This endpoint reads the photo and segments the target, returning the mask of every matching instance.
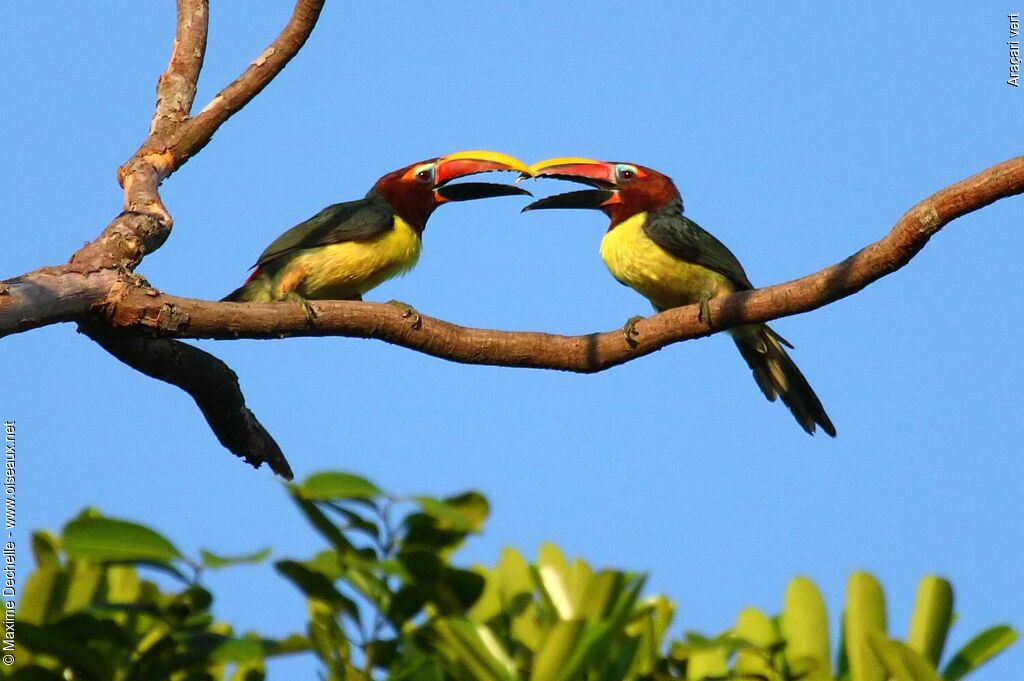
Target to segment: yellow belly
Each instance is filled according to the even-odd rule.
[[[600,252],[607,267],[617,280],[644,295],[658,310],[698,303],[704,296],[713,297],[733,291],[733,285],[725,276],[702,266],[689,263],[672,255],[651,240],[642,229],[647,217],[646,213],[640,213],[619,224],[608,232],[602,240]]]
[[[288,288],[309,299],[349,299],[359,297],[386,280],[406,272],[416,265],[421,251],[421,239],[409,225],[396,216],[394,228],[374,239],[362,241],[352,241],[309,249],[297,255],[287,270],[302,274],[301,279],[293,289],[283,280],[279,282],[279,288]]]

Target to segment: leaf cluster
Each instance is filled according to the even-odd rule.
[[[252,632],[239,634],[211,614],[212,594],[200,584],[204,571],[262,562],[271,554],[266,549],[242,556],[224,556],[203,549],[198,559],[188,559],[165,537],[146,527],[86,509],[57,536],[41,530],[32,536],[36,567],[26,581],[16,617],[19,654],[9,678],[19,681],[79,680],[102,681],[260,681],[266,677],[267,661],[284,654],[313,654],[329,681],[645,681],[742,679],[756,681],[959,681],[1014,642],[1018,634],[1005,624],[985,629],[942,663],[955,610],[951,583],[934,575],[921,580],[906,639],[898,639],[888,629],[885,594],[875,577],[859,571],[850,577],[835,656],[825,602],[815,584],[803,576],[789,582],[781,612],[773,617],[753,607],[741,610],[732,627],[714,637],[691,632],[675,637],[670,633],[676,606],[664,595],[644,595],[645,575],[614,569],[596,569],[581,559],[569,560],[557,546],[544,544],[534,562],[508,547],[493,567],[460,565],[452,560],[469,536],[481,531],[489,513],[488,501],[476,491],[445,498],[391,495],[364,478],[344,472],[321,472],[286,488],[295,506],[326,545],[307,559],[276,559],[274,570],[306,598],[308,617],[303,630],[278,640]]]

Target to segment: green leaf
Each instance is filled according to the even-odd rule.
[[[484,588],[484,578],[476,572],[452,568],[445,564],[436,554],[420,550],[399,553],[398,560],[406,570],[411,580],[419,586],[423,595],[436,606],[441,614],[462,614],[472,606],[480,596]]]
[[[293,499],[299,507],[301,512],[319,533],[326,538],[339,554],[355,553],[355,548],[340,529],[313,502],[301,498],[298,494],[293,494]]]
[[[688,661],[686,677],[688,681],[702,681],[706,679],[723,679],[728,678],[729,672],[726,652],[719,648],[704,648],[691,651]]]
[[[428,595],[424,587],[418,584],[406,584],[399,588],[397,592],[391,597],[386,613],[389,620],[399,627],[418,615],[424,607],[428,600]]]
[[[906,668],[911,674],[915,681],[941,681],[936,666],[919,653],[908,646],[897,641],[890,641],[890,645],[898,651]]]
[[[58,554],[59,546],[59,540],[51,533],[44,530],[40,530],[32,533],[31,542],[32,551],[36,564],[39,568],[60,568],[60,563]]]
[[[88,561],[72,560],[65,572],[66,578],[66,589],[62,611],[66,614],[73,613],[87,606],[93,602],[100,587],[104,571],[100,564]]]
[[[578,671],[589,665],[593,667],[600,667],[602,661],[611,651],[613,641],[626,635],[625,630],[635,612],[635,608],[646,577],[624,574],[625,587],[621,591],[609,611],[606,618],[596,623],[592,620],[585,629],[581,642],[574,650],[572,656],[564,665],[564,678],[574,678]]]
[[[38,625],[42,625],[49,619],[48,614],[60,605],[54,602],[57,600],[58,587],[62,571],[55,567],[36,568],[26,579],[22,592],[22,596],[17,605],[17,617],[18,621]]]
[[[99,652],[70,638],[60,631],[59,627],[53,625],[42,627],[19,621],[17,627],[18,645],[37,654],[49,655],[76,670],[76,678],[93,679],[104,679],[113,678],[113,670],[110,662]]]
[[[109,603],[117,604],[134,603],[140,598],[141,586],[137,570],[132,565],[111,565],[106,572],[106,593],[105,600]]]
[[[512,661],[487,627],[475,625],[465,620],[457,619],[439,619],[435,625],[442,641],[469,672],[473,681],[514,681],[519,678]]]
[[[181,554],[171,542],[158,533],[144,526],[126,521],[103,517],[80,517],[65,526],[62,536],[62,544],[67,555],[71,559],[102,561],[152,561],[157,563],[181,558]]]
[[[348,473],[337,471],[315,473],[295,488],[301,498],[313,501],[332,501],[350,499],[372,499],[385,496],[384,492],[374,484],[363,477]]]
[[[330,673],[326,677],[332,681],[346,679],[345,673],[350,659],[350,645],[346,634],[339,625],[333,609],[318,600],[310,600],[308,629],[310,645]]]
[[[433,599],[442,614],[450,614],[455,613],[462,614],[469,610],[480,597],[484,588],[484,579],[478,572],[447,567],[438,586],[438,593]]]
[[[326,605],[333,612],[346,612],[354,617],[358,617],[358,607],[352,600],[340,593],[328,577],[300,562],[288,560],[282,560],[275,563],[275,568],[284,576],[296,585],[308,598],[316,600]]]
[[[415,497],[424,513],[436,519],[438,529],[464,533],[479,532],[489,514],[489,504],[484,496],[473,490],[459,495],[439,500],[429,497]]]
[[[543,641],[534,659],[533,671],[530,677],[531,681],[556,681],[566,678],[564,674],[573,671],[567,667],[566,662],[572,658],[576,652],[586,624],[584,620],[560,620],[549,631]]]
[[[770,618],[759,609],[748,607],[741,611],[732,632],[735,636],[746,641],[751,645],[739,649],[734,665],[734,672],[740,675],[762,676],[766,679],[776,679],[771,662],[771,650],[778,642],[778,634]]]
[[[896,681],[942,681],[933,665],[920,654],[901,642],[887,639],[876,632],[869,632],[868,641],[870,646],[890,675]]]
[[[565,620],[574,619],[576,614],[569,583],[569,568],[564,555],[558,547],[550,543],[543,543],[540,549],[537,569],[544,592],[559,618]]]
[[[330,510],[343,516],[347,520],[349,530],[361,532],[370,538],[375,544],[381,542],[381,529],[373,522],[367,520],[357,513],[345,507],[338,503],[330,503],[326,505]]]
[[[636,673],[630,674],[636,660],[641,644],[641,638],[630,638],[619,648],[617,654],[605,667],[604,674],[600,677],[600,681],[619,681],[636,678]],[[650,678],[654,667],[640,671],[644,678]]]
[[[1018,637],[1017,633],[1010,627],[1005,625],[998,625],[981,632],[956,653],[943,671],[942,678],[946,681],[957,681],[984,664],[990,659],[1004,650],[1016,641]]]
[[[932,574],[923,578],[919,584],[907,643],[909,647],[922,655],[935,667],[939,663],[953,616],[953,592],[951,584],[946,580]]]
[[[216,647],[212,654],[212,659],[218,662],[225,662],[239,664],[248,664],[265,659],[265,647],[261,641],[248,639],[228,639]]]
[[[786,642],[785,655],[789,667],[795,675],[819,674],[828,673],[830,662],[830,649],[828,619],[825,603],[815,584],[807,577],[796,577],[790,583],[786,592],[783,616],[781,620],[782,635]]]
[[[589,567],[581,561],[575,561],[570,571],[570,590],[572,597],[581,616],[586,619],[600,619],[606,617],[611,611],[623,590],[626,581],[623,573],[615,571],[603,571],[596,575],[592,574]]]
[[[309,640],[304,636],[296,634],[292,634],[283,639],[277,640],[262,640],[265,652],[267,656],[278,655],[284,655],[307,651],[311,650],[311,645]]]
[[[417,582],[432,583],[441,579],[445,566],[441,558],[434,553],[424,550],[412,550],[399,553],[397,557],[398,561],[405,569],[411,579]]]
[[[208,568],[215,569],[244,564],[255,564],[263,561],[271,555],[271,548],[267,548],[251,553],[232,556],[225,556],[216,554],[201,548],[200,553],[204,566]]]
[[[87,644],[94,648],[98,648],[103,644],[113,644],[118,647],[125,648],[130,648],[133,636],[131,632],[123,627],[113,620],[87,612],[79,612],[62,619],[51,626],[62,635],[78,643]]]
[[[893,681],[915,681],[914,677],[904,663],[898,649],[893,646],[891,641],[884,635],[876,631],[868,630],[865,634],[866,645],[874,654],[887,674],[882,679],[892,677]]]
[[[508,607],[522,595],[532,595],[535,588],[531,570],[528,562],[522,554],[511,548],[507,548],[502,551],[502,556],[496,570],[496,576],[500,581],[501,587],[500,591],[503,604]]]
[[[482,567],[474,568],[484,581],[484,590],[467,614],[468,619],[477,624],[485,624],[502,614],[504,610],[501,598],[501,586],[495,571],[490,571]]]
[[[847,608],[845,618],[845,640],[851,678],[855,681],[886,681],[886,671],[870,647],[868,633],[873,632],[885,638],[887,629],[885,599],[881,585],[872,575],[862,572],[854,572],[850,577],[847,593]]]

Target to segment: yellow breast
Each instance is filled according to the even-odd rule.
[[[648,214],[640,213],[619,224],[608,232],[602,240],[600,252],[607,267],[617,280],[644,295],[658,309],[666,309],[699,302],[703,296],[712,297],[731,291],[733,287],[726,277],[705,267],[687,262],[672,255],[649,238],[642,229]]]
[[[396,216],[394,220],[394,228],[371,240],[345,242],[311,249],[297,256],[295,262],[296,269],[305,274],[296,291],[304,297],[312,299],[342,299],[360,296],[388,279],[407,272],[417,263],[421,249],[421,239],[408,224]]]

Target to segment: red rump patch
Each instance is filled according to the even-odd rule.
[[[243,285],[249,284],[251,282],[261,274],[261,267],[257,266],[246,280]]]

